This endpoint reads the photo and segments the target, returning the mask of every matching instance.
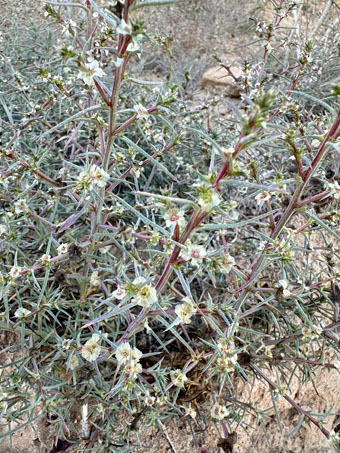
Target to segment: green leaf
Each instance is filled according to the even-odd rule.
[[[130,9],[130,11],[132,11],[145,7],[162,6],[177,3],[178,0],[150,0],[146,1],[141,1],[133,5]]]
[[[336,112],[330,105],[323,101],[309,94],[303,92],[292,90],[294,91],[289,91],[293,94],[296,94],[306,98],[315,102],[321,105],[326,109],[333,115],[335,116]]]
[[[43,137],[53,132],[68,123],[78,118],[82,115],[88,112],[100,109],[102,106],[101,104],[97,104],[95,105],[87,108],[75,114],[58,124],[42,134],[37,138],[33,141],[37,141]]]
[[[135,143],[127,137],[122,137],[121,139],[131,146],[138,152],[142,154],[149,160],[157,167],[178,183],[179,183],[178,179],[162,164],[145,151]]]
[[[116,17],[110,15],[110,16],[103,11],[103,9],[99,8],[97,4],[92,0],[90,0],[91,5],[92,5],[98,14],[104,19],[112,26],[115,28],[118,26],[119,22],[118,18],[114,18]]]
[[[318,224],[324,228],[327,232],[335,238],[340,241],[340,236],[330,227],[324,222],[317,217],[316,215],[309,211],[306,211],[306,214],[311,218]]]

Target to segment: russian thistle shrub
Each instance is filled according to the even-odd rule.
[[[41,417],[46,417],[56,439],[63,439],[79,449],[131,451],[148,426],[161,425],[176,417],[183,417],[188,424],[218,422],[232,451],[236,430],[245,429],[247,414],[255,414],[260,423],[267,413],[234,396],[234,383],[264,380],[270,388],[274,408],[278,398],[285,398],[305,419],[317,426],[336,448],[340,442],[338,433],[324,428],[321,416],[309,413],[288,396],[293,375],[306,380],[319,367],[340,369],[339,328],[339,140],[340,132],[339,87],[331,82],[320,86],[316,98],[310,74],[327,59],[325,79],[339,63],[336,27],[322,54],[317,46],[292,34],[282,38],[284,20],[296,9],[295,3],[280,1],[272,25],[253,20],[263,49],[257,61],[245,62],[241,79],[242,98],[238,106],[232,105],[227,119],[216,119],[206,128],[205,111],[194,110],[182,86],[146,81],[137,72],[137,60],[158,46],[169,55],[169,40],[146,34],[137,10],[169,2],[123,0],[106,4],[88,0],[69,3],[47,2],[46,11],[52,32],[32,28],[23,35],[29,44],[33,38],[38,45],[27,54],[18,43],[3,50],[2,68],[11,74],[2,84],[1,202],[3,209],[0,227],[1,261],[0,265],[1,329],[16,338],[6,351],[17,355],[1,367],[1,409],[7,436]],[[70,417],[71,411],[81,413],[81,432]],[[62,37],[56,42],[57,29]]]

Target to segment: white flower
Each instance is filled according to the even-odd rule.
[[[304,327],[302,330],[302,339],[305,341],[312,341],[318,339],[321,334],[322,334],[323,330],[321,327],[314,325],[310,327]]]
[[[133,348],[131,354],[131,360],[136,363],[138,363],[143,355],[143,353],[137,348]]]
[[[263,202],[269,200],[271,198],[271,194],[269,192],[265,191],[263,191],[255,196],[256,201],[257,199],[257,204],[259,205]]]
[[[220,204],[221,200],[217,192],[211,188],[212,189],[200,190],[199,196],[198,203],[203,210],[207,212],[211,210]]]
[[[117,32],[118,34],[127,35],[131,35],[132,33],[132,29],[131,24],[126,23],[126,22],[123,18],[117,28]]]
[[[142,373],[142,368],[141,364],[137,362],[131,361],[125,365],[123,372],[130,377],[135,378],[137,375],[138,374]]]
[[[90,279],[90,285],[94,287],[99,287],[101,284],[101,282],[98,271],[94,271],[91,276]]]
[[[116,358],[119,363],[124,363],[128,361],[130,357],[131,351],[131,347],[129,343],[125,342],[118,346],[115,352],[115,354]]]
[[[237,361],[237,354],[233,351],[231,350],[228,354],[227,356],[219,357],[216,362],[217,369],[220,373],[224,374],[233,372],[235,368],[235,365]]]
[[[165,222],[167,227],[171,227],[172,225],[177,224],[181,227],[185,226],[184,212],[183,211],[179,211],[175,209],[169,209],[164,215]]]
[[[340,372],[340,360],[338,359],[334,364],[335,368]]]
[[[283,280],[279,280],[278,285],[279,287],[283,289],[283,291],[282,292],[284,297],[288,297],[291,296],[291,293],[289,289],[288,288],[288,282],[286,280],[282,279]]]
[[[218,420],[222,420],[228,416],[229,414],[229,413],[225,406],[220,405],[217,403],[212,407],[211,411],[211,415],[214,419]]]
[[[91,186],[91,177],[88,171],[83,170],[79,175],[77,179],[77,186],[82,190],[86,190],[90,188]]]
[[[104,187],[105,187],[106,183],[109,179],[109,175],[103,169],[98,166],[94,164],[90,166],[90,175],[92,179],[92,182],[93,186]]]
[[[207,255],[207,253],[204,247],[203,246],[195,245],[190,245],[184,250],[182,250],[181,255],[185,261],[190,261],[192,265],[197,266],[199,266]]]
[[[112,297],[118,299],[118,300],[122,300],[126,295],[126,291],[122,288],[121,287],[117,287],[117,289],[112,293]]]
[[[232,200],[225,205],[226,211],[228,213],[228,217],[234,220],[235,220],[239,217],[239,213],[236,208],[237,208],[238,204],[235,200]]]
[[[334,183],[329,183],[328,187],[331,189],[331,193],[334,197],[336,199],[340,199],[340,186],[336,180]]]
[[[17,200],[14,204],[14,210],[16,214],[20,214],[22,212],[27,213],[29,210],[29,208],[25,199],[19,199],[21,200]]]
[[[9,271],[11,277],[15,279],[19,278],[22,271],[23,270],[22,267],[17,266],[13,266],[10,271],[10,273]]]
[[[82,79],[88,86],[93,86],[94,82],[93,78],[96,76],[101,77],[105,75],[104,71],[99,67],[99,64],[97,60],[93,60],[88,63],[84,64],[80,71],[78,75],[78,78]]]
[[[0,225],[0,236],[1,236],[6,233],[6,229],[5,225],[1,224]]]
[[[139,43],[135,40],[133,40],[128,44],[127,48],[127,52],[131,52],[132,53],[140,51],[140,47]]]
[[[333,430],[332,429],[329,433],[329,437],[328,440],[331,445],[335,447],[339,447],[340,445],[340,435]]]
[[[170,371],[171,380],[174,385],[181,388],[182,387],[184,387],[185,383],[188,379],[184,373],[179,369],[175,370]]]
[[[95,361],[99,356],[101,351],[100,340],[100,336],[97,334],[93,334],[92,336],[85,344],[82,348],[81,354],[83,358],[90,362]]]
[[[43,255],[42,255],[40,259],[41,263],[45,266],[49,266],[51,262],[51,256],[49,254],[45,254]]]
[[[156,398],[147,394],[144,398],[144,403],[148,406],[153,406],[155,402]]]
[[[192,302],[190,298],[186,297],[182,299],[182,303],[176,306],[175,311],[175,312],[180,319],[182,323],[187,324],[191,323],[191,318],[196,312],[197,311]]]
[[[79,365],[79,361],[77,357],[77,356],[74,355],[73,354],[68,363],[68,369],[72,371],[76,369]]]
[[[197,414],[195,410],[192,408],[191,403],[188,407],[184,407],[185,411],[185,416],[189,416],[194,419],[195,419]]]
[[[26,309],[22,307],[20,308],[19,308],[15,311],[14,316],[19,319],[26,317],[31,314],[31,311]]]
[[[69,245],[64,243],[63,243],[59,245],[57,249],[58,255],[66,254],[68,251]]]
[[[231,255],[227,254],[223,256],[219,262],[220,266],[220,271],[225,274],[228,274],[231,270],[232,266],[236,265],[235,264],[235,260]]]
[[[134,285],[138,285],[142,284],[143,285],[137,289],[137,292],[133,300],[139,305],[146,308],[151,306],[153,303],[157,301],[157,292],[155,288],[150,284],[144,284],[145,280],[142,276],[134,281]]]
[[[141,104],[140,103],[134,106],[134,110],[136,111],[137,117],[139,119],[148,119],[149,114],[147,109]]]

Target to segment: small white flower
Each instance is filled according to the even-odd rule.
[[[141,104],[140,103],[134,106],[134,110],[136,111],[137,117],[139,119],[148,119],[149,114],[147,109]]]
[[[221,357],[218,358],[216,362],[216,366],[218,371],[223,374],[229,373],[233,372],[235,368],[235,364],[237,363],[237,354],[232,350],[230,350],[228,354],[228,355]]]
[[[340,445],[340,437],[339,433],[337,433],[333,430],[332,429],[329,433],[329,437],[328,440],[331,445],[335,447],[339,447]]]
[[[174,385],[181,388],[184,387],[186,381],[188,381],[188,379],[186,375],[179,369],[175,370],[170,371],[171,380]]]
[[[339,360],[335,361],[334,365],[336,369],[340,372],[340,360],[338,359]]]
[[[197,414],[195,410],[192,408],[191,403],[188,407],[184,407],[185,412],[185,416],[189,416],[194,419],[195,419]]]
[[[336,199],[340,199],[340,186],[338,182],[336,181],[333,183],[329,183],[328,187],[331,189],[331,193],[334,197]]]
[[[184,211],[179,211],[175,209],[169,209],[164,215],[165,222],[167,227],[170,227],[178,223],[179,227],[184,227],[185,225]]]
[[[90,279],[90,285],[94,287],[99,287],[101,284],[101,279],[100,279],[98,271],[94,271],[91,276]]]
[[[315,340],[319,338],[323,331],[321,327],[314,325],[310,327],[304,327],[302,330],[302,339],[305,341],[311,341]]]
[[[195,245],[188,245],[185,250],[182,250],[181,255],[185,261],[190,261],[192,265],[197,266],[198,266],[202,263],[203,259],[207,256],[207,252],[203,246]]]
[[[92,180],[91,182],[91,177],[88,171],[83,170],[78,176],[76,185],[82,190],[86,190],[90,188],[91,186]]]
[[[191,299],[187,297],[186,296],[183,300],[182,298],[182,303],[176,306],[175,311],[176,314],[183,324],[188,324],[191,322],[191,318],[196,312],[197,311],[193,304]]]
[[[84,64],[81,70],[78,75],[78,78],[82,79],[88,86],[93,86],[94,84],[94,80],[92,79],[96,76],[99,77],[103,77],[105,74],[103,70],[101,69],[97,60],[93,60],[88,63]]]
[[[0,225],[0,236],[4,235],[5,234],[7,229],[6,229],[5,225],[1,224]]]
[[[93,186],[101,187],[105,187],[106,183],[109,179],[109,175],[101,168],[94,164],[90,166],[90,177],[92,178],[92,182]]]
[[[24,318],[31,314],[31,311],[26,309],[22,307],[20,308],[19,308],[15,311],[14,316],[19,319]]]
[[[17,200],[14,204],[14,211],[16,214],[20,214],[21,212],[26,213],[29,211],[29,208],[25,199],[19,199],[21,200]]]
[[[148,406],[152,407],[154,405],[156,398],[147,394],[144,399],[144,403]]]
[[[58,255],[66,254],[68,251],[69,245],[64,243],[63,243],[59,245],[57,249]]]
[[[288,297],[291,296],[291,293],[289,289],[288,288],[288,282],[286,280],[282,279],[283,280],[279,280],[278,285],[278,286],[282,288],[283,291],[282,292],[284,297]]]
[[[79,361],[77,357],[77,356],[74,355],[73,354],[68,363],[68,369],[72,371],[76,369],[79,365]]]
[[[203,210],[207,212],[211,210],[217,206],[221,203],[221,200],[217,192],[211,188],[206,190],[201,190],[199,196],[198,203]]]
[[[139,43],[135,40],[133,40],[128,44],[127,48],[127,52],[135,53],[140,51],[140,47]]]
[[[119,287],[112,293],[112,297],[118,299],[118,300],[122,300],[126,295],[126,291],[121,287]]]
[[[131,354],[131,360],[136,363],[138,363],[143,355],[143,353],[137,348],[133,348]]]
[[[215,403],[211,410],[211,414],[212,418],[213,418],[220,421],[227,417],[229,414],[229,413],[226,407],[218,404],[219,403]]]
[[[142,284],[142,285],[137,291],[136,295],[135,295],[133,300],[139,305],[146,308],[151,306],[151,305],[157,301],[157,292],[155,288],[150,284],[143,284],[145,280],[143,277],[141,277],[132,282],[136,285],[138,285]]]
[[[127,35],[131,35],[132,33],[132,28],[131,24],[127,23],[126,22],[123,18],[117,28],[117,32],[118,34]]]
[[[142,372],[142,368],[141,364],[137,362],[131,361],[125,365],[123,372],[131,378],[136,378],[138,374],[141,374]]]
[[[256,201],[257,199],[257,204],[259,205],[263,202],[269,200],[271,198],[271,194],[269,192],[265,191],[263,191],[255,196]]]
[[[235,260],[231,255],[227,254],[223,256],[219,262],[220,266],[219,270],[223,273],[226,274],[228,274],[231,270],[233,265],[234,267],[235,263]]]
[[[45,266],[49,266],[51,262],[51,256],[49,254],[45,254],[43,255],[42,255],[40,259],[41,263]]]
[[[115,354],[116,358],[119,363],[125,363],[129,360],[131,352],[131,347],[129,343],[125,342],[118,346],[115,352]]]
[[[22,273],[23,268],[18,266],[13,266],[10,271],[10,273],[9,271],[11,277],[15,279],[19,278],[20,276],[21,271]]]
[[[95,361],[99,356],[101,351],[100,340],[100,336],[97,334],[93,334],[92,336],[85,344],[82,348],[81,354],[83,358],[90,362]]]

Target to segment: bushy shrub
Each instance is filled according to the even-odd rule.
[[[9,75],[1,82],[1,155],[0,294],[2,302],[0,329],[14,336],[7,352],[17,352],[13,359],[1,366],[1,409],[7,436],[35,420],[45,416],[56,439],[64,439],[77,448],[101,451],[131,451],[138,442],[135,432],[178,416],[193,424],[199,417],[206,426],[211,420],[220,424],[232,452],[235,431],[244,428],[246,414],[256,414],[260,422],[267,415],[234,396],[234,380],[263,380],[269,384],[274,408],[278,398],[285,398],[300,414],[302,419],[314,423],[336,448],[339,444],[339,434],[324,427],[321,416],[309,414],[288,395],[292,375],[306,380],[319,367],[340,368],[339,335],[339,184],[340,88],[334,82],[334,69],[339,67],[339,35],[336,26],[321,38],[306,42],[280,25],[298,8],[294,2],[279,2],[271,25],[252,19],[263,50],[257,62],[244,62],[243,75],[238,81],[243,96],[238,104],[230,103],[230,115],[225,119],[214,118],[207,128],[206,111],[193,106],[184,87],[146,80],[137,72],[144,47],[150,52],[157,45],[169,56],[169,40],[146,34],[140,16],[133,16],[141,7],[155,8],[169,1],[78,1],[66,6],[48,1],[45,12],[52,31],[44,31],[42,23],[32,25],[23,33],[3,40],[1,71]],[[70,417],[71,410],[81,413],[81,433]],[[332,22],[338,10],[335,1],[330,8]]]

